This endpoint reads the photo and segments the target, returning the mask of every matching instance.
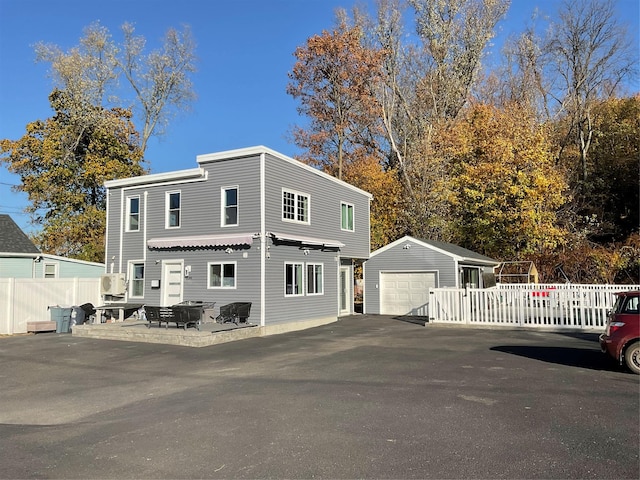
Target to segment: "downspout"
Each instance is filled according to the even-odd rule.
[[[122,273],[122,266],[123,246],[124,224],[124,209],[123,207],[125,199],[124,194],[124,188],[121,188],[120,193],[120,217],[119,240],[119,250],[118,269],[118,273]]]
[[[143,209],[144,207],[143,222],[144,220],[143,227],[143,261],[146,262],[147,256],[147,208],[148,192],[146,189],[144,192],[144,204]]]
[[[108,257],[108,253],[109,253],[107,249],[108,245],[107,240],[109,237],[109,204],[110,204],[109,200],[110,196],[109,191],[107,188],[106,197],[106,203],[105,226],[105,236],[104,240],[105,244],[105,258],[104,256],[105,272],[103,273],[107,273]]]
[[[265,201],[265,164],[266,156],[264,152],[260,154],[260,239],[260,324],[262,327],[266,326],[266,294],[265,290],[266,274],[267,242],[266,236]]]

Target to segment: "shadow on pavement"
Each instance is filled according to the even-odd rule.
[[[396,320],[419,325],[424,326],[428,323],[428,317],[424,316],[415,316],[405,315],[401,315],[399,316],[395,316],[391,319]]]
[[[598,350],[578,348],[563,347],[527,346],[517,345],[512,346],[499,346],[493,347],[489,350],[506,353],[551,363],[575,367],[585,368],[595,370],[600,370],[615,371],[620,370],[614,361]]]

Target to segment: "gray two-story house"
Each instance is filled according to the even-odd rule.
[[[330,322],[353,311],[353,278],[354,262],[368,259],[370,246],[369,226],[370,194],[307,165],[265,147],[260,146],[197,156],[198,167],[194,169],[149,175],[106,182],[107,204],[106,261],[107,272],[125,274],[126,286],[118,296],[105,298],[111,301],[167,306],[186,301],[216,302],[216,308],[231,302],[252,302],[250,322],[280,330],[298,329]]]

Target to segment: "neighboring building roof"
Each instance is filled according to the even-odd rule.
[[[431,240],[418,239],[410,236],[405,236],[371,253],[370,258],[389,249],[399,244],[410,241],[422,246],[436,250],[448,255],[454,257],[459,261],[468,262],[472,262],[491,265],[497,265],[501,262],[462,247],[450,243]]]
[[[9,215],[4,214],[0,214],[0,252],[7,253],[15,253],[28,254],[32,253],[37,254],[41,252],[32,242],[28,237],[18,226]]]

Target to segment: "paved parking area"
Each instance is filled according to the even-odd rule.
[[[77,338],[70,335],[43,334],[0,338],[0,478],[615,478],[639,478],[640,377],[625,373],[598,351],[597,335],[414,325],[383,316],[352,316],[333,324],[302,331],[199,348]]]

